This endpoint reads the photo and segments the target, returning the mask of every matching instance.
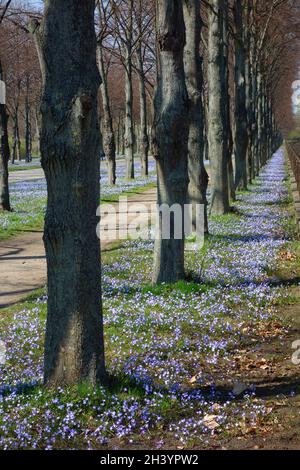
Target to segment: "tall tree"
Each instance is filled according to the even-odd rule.
[[[244,15],[245,20],[244,29],[245,62],[245,84],[247,121],[247,134],[248,138],[247,151],[247,171],[248,181],[251,183],[254,177],[253,152],[253,141],[254,111],[253,106],[254,102],[253,91],[253,69],[252,71],[253,64],[252,60],[253,54],[253,38],[251,33],[253,24],[253,0],[248,0],[245,5],[245,10]]]
[[[98,64],[102,82],[100,87],[101,91],[103,110],[103,122],[102,126],[103,134],[103,145],[108,168],[108,183],[114,185],[116,181],[116,152],[115,135],[113,125],[113,121],[111,109],[111,102],[108,89],[108,77],[110,61],[105,64],[105,57],[104,40],[107,34],[108,24],[108,17],[111,12],[107,10],[111,5],[103,0],[99,0],[98,5],[99,23],[100,29],[97,40],[98,46]]]
[[[208,49],[208,90],[209,96],[208,119],[208,131],[209,152],[211,181],[211,213],[215,215],[222,215],[229,211],[228,180],[228,134],[227,97],[228,90],[227,81],[226,64],[224,58],[224,15],[225,11],[228,7],[227,1],[223,0],[210,0],[209,9],[209,26]]]
[[[2,103],[0,100],[0,210],[11,211],[9,190],[8,173],[8,163],[10,156],[10,152],[8,140],[8,115],[5,102],[4,98]],[[4,82],[3,81],[2,65],[0,59],[0,81]]]
[[[235,129],[234,136],[235,158],[236,171],[235,176],[235,188],[243,190],[247,188],[247,148],[248,144],[247,121],[246,94],[246,76],[245,78],[246,68],[245,32],[245,19],[244,15],[245,9],[245,2],[242,0],[235,0],[234,5],[235,44],[235,66],[234,75],[235,97]]]
[[[166,204],[170,210],[175,203],[181,208],[181,217],[177,223],[182,226],[177,228],[181,229],[181,236],[176,238],[175,217],[171,217],[170,230],[170,237],[163,237],[163,212],[159,212],[158,223],[158,234],[155,244],[153,282],[158,283],[164,282],[172,283],[184,277],[184,232],[183,228],[184,206],[187,197],[188,181],[187,159],[189,126],[188,125],[188,97],[185,82],[183,55],[185,40],[185,31],[183,15],[183,0],[157,0],[156,4],[157,10],[157,39],[158,61],[158,81],[154,105],[155,109],[154,126],[155,137],[153,145],[155,158],[157,162],[158,182],[158,205]]]
[[[133,0],[128,0],[128,15],[126,23],[127,26],[125,30],[126,34],[124,45],[125,54],[125,147],[126,169],[126,178],[134,178],[134,147],[135,139],[133,113],[133,87],[132,76],[133,72],[132,65],[132,56],[133,52],[132,48],[133,34]]]
[[[225,75],[224,74],[223,93],[224,113],[226,120],[224,124],[225,134],[225,138],[227,146],[225,151],[227,155],[228,162],[227,166],[228,180],[228,189],[229,199],[234,201],[236,197],[235,191],[234,178],[234,171],[232,158],[233,156],[233,134],[232,130],[231,107],[231,102],[229,90],[230,86],[230,68],[229,64],[230,50],[229,18],[229,12],[227,6],[223,12],[223,60]]]
[[[48,305],[45,347],[45,384],[50,385],[70,385],[86,382],[94,385],[105,378],[102,314],[100,299],[100,247],[96,232],[97,221],[96,212],[99,202],[99,131],[97,111],[97,96],[100,80],[96,60],[96,40],[94,26],[95,0],[47,0],[45,8],[45,14],[41,25],[33,21],[30,28],[35,38],[39,53],[43,78],[43,87],[41,109],[41,143],[42,165],[47,179],[48,197],[44,235],[47,262],[48,282]]]
[[[14,163],[16,159],[20,160],[21,158],[20,146],[19,129],[19,109],[21,89],[21,79],[18,78],[16,85],[16,89],[12,101],[11,109],[12,113],[13,126],[12,147],[11,162]]]
[[[32,159],[32,142],[31,125],[30,104],[29,94],[30,90],[30,79],[29,75],[26,76],[25,95],[25,158],[26,162],[30,162]]]
[[[119,49],[120,59],[124,68],[125,76],[125,132],[124,139],[126,168],[126,176],[129,180],[134,178],[134,153],[135,139],[133,113],[133,56],[134,50],[133,9],[133,0],[110,0],[114,14],[115,24],[115,37]]]
[[[205,232],[208,232],[207,213],[207,201],[206,194],[208,182],[208,176],[204,164],[204,115],[202,99],[202,89],[203,85],[202,68],[202,59],[200,55],[201,24],[200,9],[200,4],[199,0],[184,0],[184,17],[186,33],[186,43],[184,51],[184,62],[186,83],[189,99],[189,131],[188,154],[188,171],[189,177],[188,196],[189,202],[192,206],[193,227],[196,227],[196,204],[203,204],[205,208],[205,215],[204,226]]]
[[[8,115],[5,102],[1,103],[0,101],[0,210],[11,211],[9,190],[8,173],[8,163],[10,156],[10,152],[8,140]],[[3,5],[1,1],[0,20],[0,26],[4,19],[12,0],[7,0]],[[3,81],[3,73],[1,59],[0,55],[0,81]]]
[[[136,10],[137,35],[138,34],[136,51],[137,67],[139,86],[140,114],[140,127],[139,148],[141,164],[141,175],[144,176],[148,175],[148,164],[149,142],[147,120],[147,108],[146,85],[144,66],[143,43],[143,9],[144,5],[142,0],[138,0]]]

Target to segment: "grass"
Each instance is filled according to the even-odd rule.
[[[21,302],[0,312],[0,328],[7,345],[7,363],[2,371],[2,394],[5,398],[0,406],[0,448],[127,448],[179,449],[214,447],[225,440],[269,433],[274,429],[273,404],[252,394],[250,385],[271,381],[273,364],[279,361],[279,353],[274,354],[273,341],[285,342],[289,324],[279,316],[277,310],[289,302],[296,302],[286,287],[269,283],[274,276],[280,281],[285,262],[280,253],[298,250],[298,244],[289,240],[294,228],[288,221],[291,208],[285,185],[281,185],[281,165],[274,182],[269,181],[268,173],[245,193],[238,195],[237,212],[225,217],[210,218],[211,235],[207,237],[204,248],[196,253],[187,253],[186,266],[189,278],[174,285],[151,286],[153,246],[151,241],[127,241],[103,252],[103,305],[107,369],[111,378],[110,385],[93,390],[84,383],[78,387],[50,390],[41,387],[42,360],[46,305],[43,289]],[[235,396],[231,393],[235,386],[246,380],[246,393]],[[292,262],[300,263],[300,252]]]
[[[19,171],[30,170],[34,170],[41,169],[41,166],[39,165],[33,165],[19,164],[16,166],[10,166],[9,169],[9,173],[13,173]]]
[[[25,196],[13,204],[13,212],[8,212],[0,213],[0,240],[6,240],[13,236],[20,235],[21,233],[39,230],[42,230],[44,222],[46,199],[44,198],[34,198]]]
[[[13,208],[13,212],[4,212],[0,213],[0,240],[5,240],[22,233],[31,231],[42,230],[44,222],[46,203],[46,196],[39,196],[39,191],[34,189],[35,188],[34,181],[33,183],[32,189],[20,191],[16,193],[12,192],[11,195],[11,203]],[[155,187],[155,183],[152,182],[146,183],[143,186],[139,185],[145,181],[137,177],[136,182],[137,186],[133,187],[135,183],[130,182],[133,186],[128,190],[118,190],[117,194],[106,195],[100,199],[100,203],[110,203],[117,202],[120,196],[124,197],[125,196],[130,197],[135,196]],[[128,182],[124,180],[125,187]]]
[[[101,203],[103,203],[118,202],[120,196],[124,197],[127,196],[128,198],[141,194],[143,194],[143,192],[147,191],[156,187],[156,183],[152,182],[151,182],[141,187],[131,188],[133,189],[123,191],[119,194],[115,194],[108,196],[101,197],[100,202]],[[124,180],[127,181],[131,181],[129,180]],[[137,178],[138,182],[139,178]]]

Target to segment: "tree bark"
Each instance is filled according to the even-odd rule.
[[[8,115],[5,104],[0,104],[0,156],[0,211],[11,211],[9,190],[8,173],[8,164],[10,157],[10,152],[8,138]],[[0,80],[3,80],[2,71],[2,66],[0,60]]]
[[[251,151],[252,159],[252,178],[254,179],[258,174],[257,156],[258,150],[258,129],[257,120],[258,114],[257,112],[258,100],[257,96],[258,90],[257,66],[254,60],[254,55],[252,54],[253,50],[251,53],[251,62],[252,84],[252,98],[251,121],[251,134],[252,136],[251,141],[252,147]]]
[[[13,132],[12,151],[11,160],[12,164],[14,164],[15,160],[19,158],[18,149],[19,151],[19,144],[18,140],[19,132],[18,126],[19,128],[18,119],[18,105],[14,111],[13,120]]]
[[[262,165],[265,165],[268,159],[267,138],[268,129],[267,126],[267,112],[268,114],[267,105],[267,95],[265,83],[264,84],[263,88],[262,103],[262,127],[263,125],[262,132]]]
[[[243,0],[235,0],[234,7],[235,41],[235,64],[234,77],[235,99],[235,131],[234,136],[235,158],[236,169],[235,176],[235,188],[241,190],[247,189],[247,147],[248,143],[247,124],[246,93],[245,66],[246,68],[246,57],[244,41],[244,33],[243,10],[245,8]]]
[[[96,233],[98,218],[96,214],[100,196],[99,153],[99,129],[97,111],[97,96],[100,80],[96,60],[96,40],[94,28],[95,0],[47,0],[43,23],[39,27],[36,21],[30,25],[37,44],[43,77],[43,88],[41,108],[41,143],[42,165],[47,179],[48,197],[44,234],[47,263],[48,283],[48,306],[45,345],[44,380],[47,386],[67,386],[85,382],[93,385],[105,379],[104,349],[100,283],[101,268],[100,259],[100,245]]]
[[[122,129],[123,131],[122,125],[122,121],[120,113],[118,116],[117,125],[117,153],[120,155],[122,152],[121,144],[122,138]]]
[[[126,58],[125,81],[125,101],[126,99],[125,108],[125,127],[124,144],[125,148],[126,170],[126,177],[129,179],[134,179],[134,136],[133,113],[133,99],[132,76],[132,65],[131,48],[128,46],[126,50]]]
[[[38,109],[35,109],[35,116],[34,114],[35,120],[35,131],[36,129],[35,136],[35,153],[38,155],[40,155],[40,113]]]
[[[252,58],[253,40],[250,29],[253,19],[253,7],[251,2],[246,2],[245,9],[245,45],[246,49],[245,60],[245,72],[246,94],[247,129],[248,142],[247,147],[247,170],[248,182],[251,183],[254,177],[253,158],[253,134],[252,130],[253,124],[253,91],[252,76],[253,72],[252,67]]]
[[[183,16],[183,0],[157,0],[157,43],[159,68],[158,73],[158,81],[154,105],[155,109],[153,150],[157,161],[158,183],[158,205],[165,204],[170,208],[174,204],[178,204],[182,212],[180,221],[182,233],[180,238],[175,237],[175,219],[171,217],[169,240],[162,236],[162,213],[160,212],[158,218],[158,235],[155,243],[153,283],[173,283],[184,277],[184,252],[183,209],[187,199],[188,177],[187,159],[188,143],[188,97],[185,82],[183,58],[183,53],[185,42],[185,32]]]
[[[141,164],[141,176],[148,176],[148,164],[149,144],[149,140],[147,128],[147,102],[146,93],[145,78],[143,68],[143,64],[141,51],[141,47],[139,47],[137,52],[138,60],[139,74],[138,72],[139,84],[140,106],[140,129],[139,148]]]
[[[122,119],[121,128],[121,154],[125,156],[125,115]]]
[[[21,84],[21,80],[20,78],[17,82],[16,92],[13,101],[12,112],[13,110],[12,116],[13,126],[12,141],[12,145],[11,160],[12,164],[14,164],[16,159],[20,159],[20,154],[19,131],[19,106],[20,102]]]
[[[233,154],[233,135],[231,121],[230,105],[229,84],[230,78],[228,60],[229,62],[229,18],[227,5],[223,12],[223,61],[225,74],[224,79],[223,91],[224,95],[224,114],[226,120],[224,125],[225,131],[225,135],[227,147],[226,151],[227,153],[227,167],[228,189],[228,195],[229,201],[236,201],[236,195],[234,181]]]
[[[32,159],[31,151],[32,147],[31,125],[30,116],[30,109],[29,94],[29,90],[30,84],[29,77],[27,77],[26,80],[26,86],[25,107],[25,161],[29,163]]]
[[[111,112],[110,99],[108,91],[107,75],[105,71],[103,52],[101,44],[98,44],[98,62],[100,74],[102,78],[102,82],[100,87],[101,91],[103,110],[103,119],[102,123],[103,129],[103,145],[104,151],[106,158],[108,170],[108,182],[110,185],[114,185],[116,181],[116,151],[115,138],[113,126],[113,121]]]
[[[21,163],[22,159],[22,153],[21,144],[20,129],[19,124],[18,122],[17,131],[17,151],[18,159]]]
[[[258,70],[257,81],[257,104],[256,108],[257,116],[256,123],[257,121],[257,134],[256,149],[256,153],[255,157],[256,163],[255,168],[256,176],[258,176],[262,165],[262,139],[263,129],[262,131],[263,124],[262,107],[263,109],[262,82],[262,75],[260,70]]]
[[[134,133],[133,110],[133,95],[132,72],[132,46],[133,24],[133,0],[129,0],[128,5],[128,27],[126,33],[126,38],[124,48],[125,81],[125,134],[124,139],[126,167],[126,175],[127,179],[134,179],[134,144],[135,140]]]
[[[137,57],[138,76],[139,86],[140,112],[140,124],[139,145],[139,149],[141,165],[141,176],[148,176],[148,164],[149,144],[149,140],[147,128],[147,102],[146,93],[145,76],[143,60],[142,47],[142,4],[141,0],[139,0],[137,27],[139,37],[138,41],[136,57]]]
[[[208,184],[208,176],[204,164],[204,115],[202,99],[203,76],[202,75],[202,59],[200,55],[201,24],[200,9],[200,4],[198,0],[184,0],[184,17],[186,33],[186,43],[184,51],[184,63],[186,83],[189,99],[189,130],[188,153],[188,173],[189,177],[188,196],[188,202],[193,205],[192,212],[192,218],[193,228],[196,229],[196,204],[204,205],[204,231],[208,234],[207,205],[206,193]]]
[[[211,0],[209,11],[209,28],[208,51],[208,85],[209,93],[208,130],[209,152],[211,179],[211,202],[210,213],[214,215],[221,215],[227,213],[229,209],[228,180],[228,144],[227,111],[226,96],[228,92],[227,87],[227,80],[224,57],[224,44],[223,17],[225,9],[229,6],[222,0]]]

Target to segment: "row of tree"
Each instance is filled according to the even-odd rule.
[[[98,65],[102,76],[101,95],[102,118],[101,123],[104,150],[108,164],[109,183],[114,184],[116,180],[116,154],[125,154],[127,163],[127,178],[134,178],[134,154],[138,154],[141,161],[141,174],[148,175],[148,156],[151,143],[151,130],[153,122],[152,101],[156,78],[156,57],[154,20],[155,0],[97,0],[96,19]],[[223,22],[225,64],[228,68],[227,86],[228,102],[229,152],[235,151],[239,157],[235,180],[231,170],[231,194],[234,195],[234,187],[243,187],[245,183],[245,167],[244,148],[254,149],[248,156],[249,173],[253,176],[255,172],[254,150],[256,143],[251,141],[251,131],[258,121],[258,111],[250,113],[253,102],[257,111],[258,91],[261,73],[267,83],[268,94],[274,98],[275,90],[282,89],[276,82],[275,75],[280,61],[289,47],[296,48],[297,23],[293,19],[297,9],[297,2],[249,0],[237,2],[230,0],[219,7],[226,12]],[[38,12],[31,11],[15,1],[15,6],[7,9],[5,27],[1,28],[0,37],[8,94],[7,107],[10,118],[8,122],[11,139],[11,156],[12,162],[21,157],[21,144],[20,133],[24,136],[26,161],[30,160],[32,152],[32,139],[37,142],[34,150],[38,150],[39,128],[39,111],[41,80],[38,62],[32,39],[28,32],[28,18],[40,16]],[[203,81],[202,91],[204,156],[208,158],[209,123],[211,119],[209,115],[209,64],[210,10],[209,3],[203,1],[201,5],[200,39],[200,56]],[[254,70],[258,78],[254,82],[249,78]],[[228,204],[215,198],[215,206]],[[247,127],[240,116],[247,113]],[[246,96],[246,110],[243,104]],[[295,74],[294,65],[291,72]]]
[[[282,141],[276,118],[276,110],[281,109],[276,102],[278,87],[286,79],[285,68],[291,66],[295,77],[298,71],[298,65],[295,56],[299,48],[298,22],[294,22],[292,14],[299,13],[299,3],[279,0],[265,2],[237,0],[212,0],[208,3],[194,0],[179,2],[157,2],[158,16],[157,44],[158,48],[158,81],[155,102],[155,139],[154,154],[157,160],[158,176],[158,195],[159,203],[182,205],[187,201],[193,204],[204,204],[207,212],[206,190],[208,180],[203,160],[206,137],[208,141],[208,154],[210,166],[210,183],[211,197],[209,210],[212,215],[228,214],[237,189],[244,191]],[[184,277],[184,239],[177,240],[173,236],[170,240],[156,239],[153,282],[174,282]],[[203,80],[203,59],[201,51],[204,24],[207,24],[206,61],[206,79]],[[205,230],[207,231],[207,214],[205,214]],[[207,99],[207,119],[204,118]],[[160,229],[163,223],[159,218]],[[291,107],[290,98],[287,105]]]
[[[269,135],[259,149],[260,141],[258,127],[264,137],[262,116],[265,107],[269,107],[269,118],[275,127],[273,100],[276,91],[283,88],[278,85],[278,69],[286,59],[285,55],[288,49],[289,59],[297,46],[298,26],[294,18],[298,11],[297,2],[274,0],[263,2],[259,0],[230,0],[222,2],[200,2],[195,13],[199,18],[198,29],[193,31],[192,45],[186,44],[185,59],[196,50],[199,57],[197,75],[198,83],[186,84],[200,89],[202,105],[201,128],[203,135],[200,153],[209,158],[208,148],[215,154],[213,137],[209,143],[209,131],[214,137],[220,129],[213,129],[214,121],[210,114],[214,112],[220,117],[219,109],[213,110],[210,105],[217,81],[213,77],[215,69],[210,66],[216,60],[223,60],[222,120],[228,146],[223,152],[236,155],[236,170],[234,175],[229,156],[229,194],[234,198],[234,191],[247,185],[247,172],[249,181],[256,175],[261,162],[260,153],[265,155],[264,149],[270,142]],[[115,136],[117,127],[114,123],[112,108],[114,93],[111,80],[120,66],[125,70],[125,122],[124,147],[127,163],[127,178],[134,177],[133,161],[135,136],[134,97],[133,89],[135,77],[138,83],[139,119],[139,136],[138,140],[143,174],[147,174],[147,166],[149,146],[149,128],[153,125],[151,107],[147,107],[147,95],[151,98],[155,83],[157,68],[154,20],[155,2],[151,0],[118,0],[114,1],[98,0],[98,19],[99,23],[98,46],[100,69],[103,82],[101,88],[103,104],[103,135],[105,152],[110,163],[110,182],[115,182]],[[219,176],[226,170],[224,165],[212,172],[212,181],[216,181],[216,190],[213,197],[212,212],[228,211],[229,201],[217,195],[224,194],[224,179]],[[213,13],[219,9],[223,18]],[[295,62],[291,70],[295,77]],[[262,122],[262,126],[257,126],[257,122]],[[192,6],[186,6],[188,12]],[[215,46],[218,41],[219,51]]]
[[[43,168],[47,179],[48,197],[44,236],[48,269],[48,308],[45,351],[45,382],[50,385],[79,383],[84,380],[94,384],[105,379],[105,370],[102,313],[99,297],[101,268],[99,240],[96,235],[96,211],[99,200],[99,165],[100,135],[98,113],[98,92],[101,81],[103,126],[104,140],[113,182],[115,165],[112,118],[109,90],[110,65],[116,56],[115,70],[120,66],[120,56],[125,70],[126,115],[125,120],[127,175],[133,177],[133,74],[140,79],[140,102],[141,138],[147,147],[146,137],[147,83],[146,64],[155,56],[156,82],[154,100],[152,141],[153,153],[157,163],[159,204],[204,204],[207,209],[206,195],[208,179],[204,164],[206,147],[210,162],[211,214],[226,214],[237,189],[245,189],[281,141],[278,125],[289,112],[292,80],[296,77],[297,25],[292,16],[299,8],[297,1],[267,0],[171,0],[141,1],[47,0],[44,17],[33,16],[28,27],[36,45],[42,77],[41,122],[40,142]],[[174,223],[169,241],[162,238],[162,220],[159,216],[160,235],[155,243],[153,282],[172,283],[184,278],[184,237],[176,240]],[[287,94],[289,104],[278,105],[278,93]],[[151,11],[157,27],[153,27]],[[142,155],[146,165],[145,151]]]

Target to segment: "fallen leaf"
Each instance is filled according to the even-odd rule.
[[[205,415],[203,419],[203,423],[208,429],[213,430],[219,427],[220,426],[218,422],[217,424],[216,418],[219,416],[215,415]]]
[[[197,380],[197,377],[195,376],[193,376],[189,381],[190,384],[194,384]]]

